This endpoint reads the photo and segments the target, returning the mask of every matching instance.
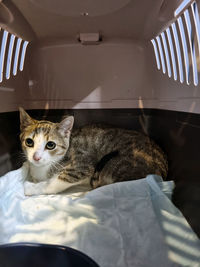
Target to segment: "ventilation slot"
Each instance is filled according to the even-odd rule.
[[[15,77],[15,75],[17,75],[18,70],[22,71],[23,70],[26,52],[27,46],[28,46],[28,42],[21,39],[12,34],[11,34],[4,30],[1,30],[0,33],[1,37],[0,64],[0,82],[2,82],[4,78],[9,79],[12,73]]]
[[[176,10],[175,9],[174,15],[177,16],[181,13],[184,8],[188,6],[187,5],[192,1],[190,0],[186,0],[182,1],[182,2]]]
[[[174,47],[172,42],[172,38],[170,29],[168,29],[170,28],[166,29],[167,38],[168,40],[170,53],[171,57],[172,65],[174,80],[177,80],[177,73],[176,62],[175,58]]]
[[[13,49],[15,40],[15,36],[13,35],[11,35],[10,38],[9,49],[7,61],[6,74],[6,79],[9,79],[10,78],[11,64],[13,52]]]
[[[151,44],[153,44],[155,56],[156,58],[157,67],[160,71],[161,66],[160,65],[159,55],[157,45],[154,39],[150,41],[153,43]]]
[[[183,70],[182,63],[181,54],[179,41],[177,32],[176,25],[175,23],[171,23],[173,24],[171,25],[174,39],[176,51],[177,58],[178,64],[179,73],[179,77],[181,84],[183,81]]]
[[[0,82],[4,81],[3,80],[4,62],[5,56],[5,55],[7,40],[8,36],[8,32],[6,31],[4,31],[1,45],[0,61]]]
[[[24,64],[26,51],[28,43],[27,41],[24,41],[21,55],[20,66],[19,67],[20,71],[23,71]]]
[[[163,73],[166,73],[166,69],[165,64],[163,51],[160,38],[161,37],[157,36],[156,39],[158,46],[160,56],[161,62]]]
[[[167,64],[168,76],[171,77],[171,68],[169,55],[168,51],[167,44],[165,36],[165,35],[162,31],[161,36],[164,49],[166,62]]]
[[[13,75],[16,75],[17,74],[17,70],[19,57],[20,50],[22,39],[20,38],[18,38],[15,52],[14,62],[13,71]]]
[[[183,51],[184,60],[185,74],[186,83],[189,85],[189,62],[188,49],[186,39],[183,23],[182,19],[180,16],[177,21],[178,21],[178,25],[181,38],[182,45]]]
[[[182,83],[184,82],[188,85],[192,83],[197,86],[199,82],[200,62],[200,24],[198,7],[196,2],[193,2],[188,8],[187,5],[192,1],[188,1],[184,0],[175,12],[175,16],[179,15],[179,17],[166,29],[160,34],[151,40],[153,46],[158,70],[162,70],[165,75],[167,68],[167,71],[169,78],[173,77],[175,81],[178,80]],[[183,11],[181,15],[179,14]]]

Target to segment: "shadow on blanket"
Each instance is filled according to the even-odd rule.
[[[118,183],[102,187],[84,194],[65,192],[65,194],[51,195],[44,195],[29,197],[24,196],[23,182],[27,174],[23,167],[15,171],[9,173],[0,179],[0,212],[1,216],[0,225],[0,236],[1,244],[19,242],[30,242],[63,245],[74,248],[84,253],[93,259],[102,267],[120,267],[124,266],[128,267],[137,266],[141,267],[158,266],[163,266],[167,267],[176,266],[198,266],[200,258],[200,245],[198,239],[181,213],[172,203],[170,199],[174,182],[163,182],[160,176],[150,175],[143,179],[133,181]]]

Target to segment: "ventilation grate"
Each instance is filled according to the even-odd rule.
[[[2,82],[4,78],[9,79],[11,75],[11,74],[15,76],[16,75],[18,70],[23,71],[26,52],[27,47],[28,45],[28,41],[25,41],[20,38],[15,36],[16,35],[11,34],[5,30],[0,30],[1,39],[0,62],[0,82]]]
[[[180,16],[166,29],[160,34],[151,40],[154,50],[156,62],[158,70],[161,70],[164,74],[167,73],[169,78],[173,77],[175,81],[178,80],[182,83],[184,82],[188,85],[192,83],[197,86],[199,82],[200,64],[200,24],[198,6],[195,1],[186,9],[180,15],[180,13],[187,5],[191,1],[185,0],[174,13]]]

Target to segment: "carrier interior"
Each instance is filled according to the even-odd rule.
[[[166,152],[169,160],[169,180],[174,179],[177,185],[174,196],[174,200],[189,221],[196,232],[200,233],[199,225],[200,221],[198,209],[200,186],[199,178],[200,146],[200,92],[198,83],[199,69],[198,38],[195,58],[189,53],[188,62],[184,61],[184,49],[181,43],[181,34],[177,20],[189,8],[189,14],[192,19],[192,12],[191,5],[195,1],[167,0],[112,0],[106,1],[88,0],[84,1],[78,0],[42,0],[5,0],[0,2],[1,48],[1,55],[0,118],[1,128],[0,141],[1,145],[0,154],[0,169],[1,175],[21,165],[19,134],[19,122],[18,107],[21,106],[37,118],[45,118],[57,121],[65,114],[73,114],[75,118],[75,127],[93,122],[100,122],[142,131],[153,137]],[[165,29],[169,29],[173,37],[173,22],[176,27],[179,40],[183,68],[183,73],[180,72],[178,54],[175,54],[176,66],[176,72],[173,68],[173,61],[168,62],[167,55],[163,52],[163,59],[165,63],[165,70],[162,61],[162,55],[159,50],[159,40],[155,37],[160,36],[162,51],[166,51],[162,35],[163,31],[167,41],[167,33]],[[153,42],[156,42],[160,66],[156,60]],[[184,2],[185,4],[179,14],[175,16],[175,11]],[[196,77],[194,73],[192,59],[196,61]],[[174,38],[172,42],[175,51],[177,43]],[[195,19],[191,20],[191,24],[195,29]],[[199,6],[199,0],[195,4],[197,11]],[[8,55],[12,49],[13,57]],[[186,34],[187,25],[183,24]],[[170,77],[169,64],[172,68]],[[22,56],[26,54],[24,62]]]

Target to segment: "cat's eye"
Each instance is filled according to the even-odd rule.
[[[34,141],[30,138],[27,138],[25,141],[26,146],[31,147],[35,146],[34,145]]]
[[[56,146],[56,145],[53,141],[49,141],[48,143],[47,141],[46,148],[49,150],[53,150]]]

